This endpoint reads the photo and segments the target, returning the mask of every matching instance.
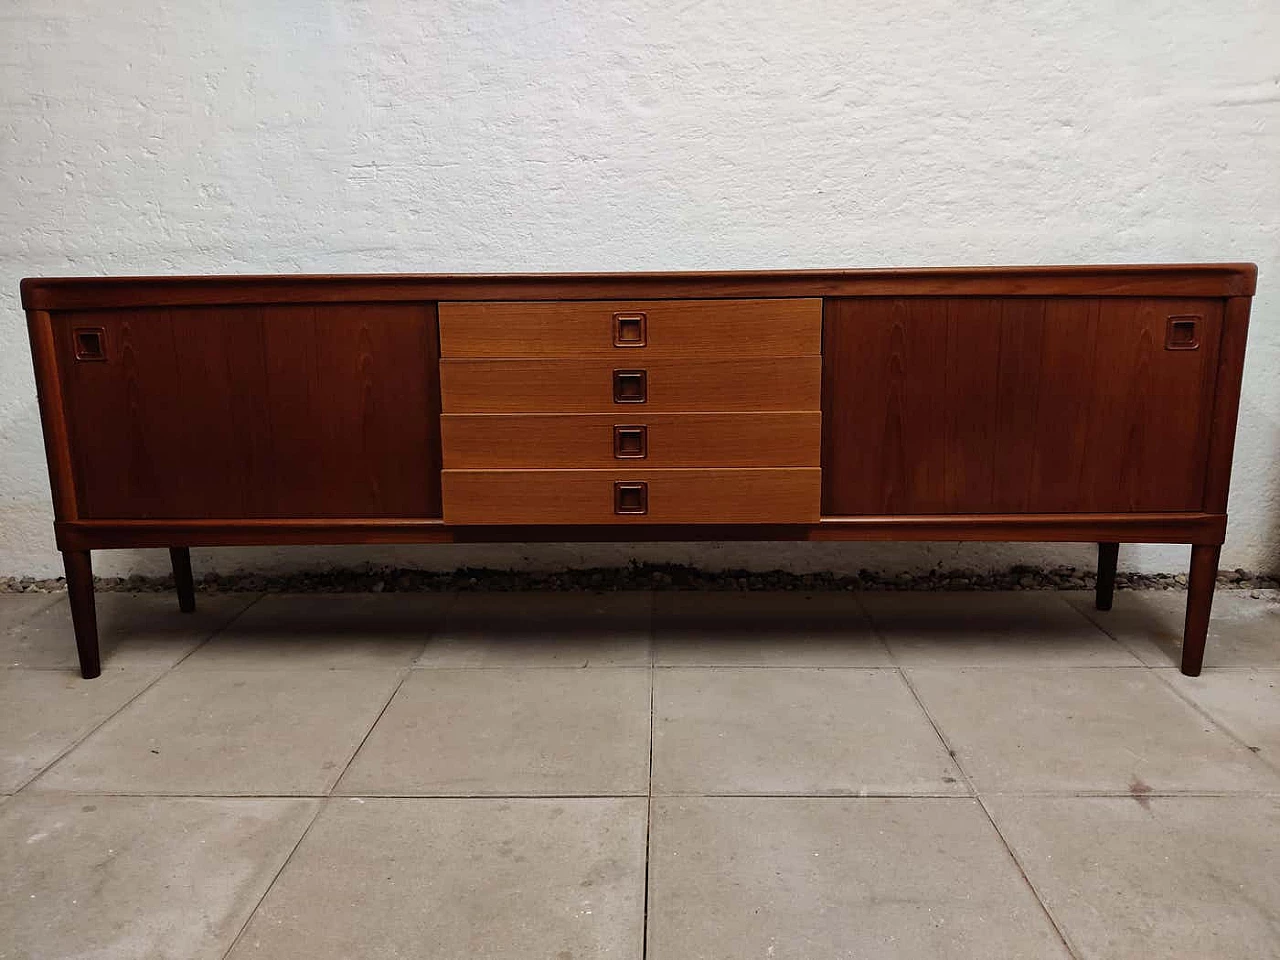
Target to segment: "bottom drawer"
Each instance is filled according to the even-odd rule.
[[[819,519],[822,471],[818,467],[790,468],[596,470],[443,470],[443,509],[445,522],[456,524],[767,523],[805,523]]]

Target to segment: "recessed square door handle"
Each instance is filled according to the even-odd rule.
[[[644,347],[647,342],[647,315],[643,312],[618,312],[613,314],[613,342],[615,347]]]
[[[616,514],[623,515],[642,515],[647,513],[647,482],[641,481],[617,481],[614,485],[614,509]]]
[[[105,330],[100,327],[80,327],[73,330],[74,345],[74,356],[77,361],[106,361]]]
[[[1199,348],[1200,343],[1198,322],[1202,319],[1197,315],[1168,316],[1165,346],[1166,350],[1194,350]]]
[[[615,403],[645,403],[647,399],[647,372],[643,370],[613,370],[613,398]]]
[[[618,459],[642,459],[647,457],[647,427],[643,425],[614,425],[614,456]]]

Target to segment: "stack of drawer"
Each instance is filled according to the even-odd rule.
[[[821,300],[815,299],[715,300],[439,303],[444,520],[454,524],[744,523],[798,523],[818,520],[820,505]]]

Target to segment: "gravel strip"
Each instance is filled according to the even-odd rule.
[[[469,590],[512,591],[542,590],[559,591],[677,590],[740,591],[788,590],[811,591],[875,590],[888,591],[1086,590],[1096,586],[1096,571],[1066,566],[1047,568],[1018,565],[996,573],[961,570],[887,574],[864,570],[855,575],[734,570],[712,571],[682,565],[640,564],[623,567],[574,569],[552,572],[533,572],[487,569],[461,569],[451,572],[382,567],[267,575],[250,573],[207,576],[196,580],[197,589],[206,592],[421,592]],[[1115,587],[1120,590],[1186,590],[1187,575],[1118,572]],[[172,590],[173,578],[135,576],[127,578],[97,578],[97,590],[136,592]],[[1280,579],[1239,569],[1218,575],[1219,588],[1259,591],[1280,589]],[[0,593],[47,593],[65,590],[64,579],[0,578]]]

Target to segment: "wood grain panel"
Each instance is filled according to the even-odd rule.
[[[605,360],[442,360],[439,368],[444,413],[600,413],[617,411],[630,418],[647,412],[816,411],[820,409],[822,362],[820,357],[743,360],[662,360],[624,363]],[[647,372],[648,400],[644,403],[615,403],[613,397],[613,371],[620,369],[643,369]]]
[[[627,462],[614,456],[614,428],[620,425],[644,426],[646,441],[645,467],[682,467],[819,466],[822,418],[818,412],[778,413],[699,414],[695,413],[626,415],[614,414],[547,415],[527,414],[444,415],[441,421],[444,468],[608,468]]]
[[[824,511],[827,515],[963,513],[1158,511],[1200,510],[1223,309],[1218,300],[1084,298],[1010,299],[872,298],[830,301],[826,307],[824,377]],[[1181,313],[1200,316],[1201,346],[1195,350],[1165,350],[1167,318]]]
[[[463,301],[470,300],[547,300],[895,296],[1113,296],[1244,297],[1255,293],[1257,266],[1247,263],[1191,264],[896,268],[884,269],[675,273],[500,275],[370,275],[29,278],[21,281],[22,305],[28,310],[76,310],[118,307],[228,304]]]
[[[616,469],[608,470],[447,470],[443,472],[444,516],[449,524],[633,524],[802,523],[818,519],[821,490],[820,468],[739,469]],[[642,515],[621,515],[615,512],[614,485],[616,481],[647,483],[648,511]]]
[[[821,299],[727,300],[667,300],[440,303],[441,355],[446,358],[616,358],[629,364],[638,358],[761,357],[817,356],[821,351]],[[647,340],[643,346],[617,346],[614,341],[614,314],[643,314]]]
[[[824,518],[815,523],[736,524],[702,525],[692,532],[686,524],[621,525],[613,522],[594,525],[448,525],[438,519],[379,518],[94,521],[68,521],[54,524],[59,549],[73,550],[139,547],[246,545],[267,543],[294,544],[345,544],[590,541],[685,541],[695,532],[701,540],[895,541],[899,540],[1180,543],[1222,543],[1225,531],[1225,515],[1196,513],[1139,513],[1135,514],[1014,514],[883,516]]]
[[[1232,297],[1225,301],[1217,374],[1214,385],[1214,405],[1206,476],[1204,506],[1207,511],[1225,513],[1227,509],[1249,321],[1251,300],[1243,297]]]
[[[91,518],[439,516],[439,451],[433,307],[420,305],[295,305],[266,307],[118,310],[58,316],[56,322],[82,517]],[[87,324],[103,329],[108,357],[104,363],[72,360],[74,329]]]

